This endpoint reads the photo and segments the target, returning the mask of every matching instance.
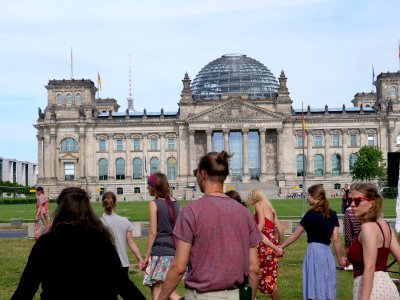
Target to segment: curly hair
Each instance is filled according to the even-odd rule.
[[[319,212],[326,218],[331,218],[331,211],[329,203],[326,196],[326,192],[322,185],[318,184],[316,184],[308,188],[308,194],[310,195],[317,200],[312,209],[317,212]]]
[[[159,172],[155,172],[148,178],[148,182],[149,188],[153,190],[155,193],[156,198],[162,198],[171,197],[172,195],[171,189],[167,178],[163,173]]]

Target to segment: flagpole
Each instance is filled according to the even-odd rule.
[[[306,168],[305,149],[305,145],[306,137],[305,139],[306,134],[305,129],[305,123],[303,107],[303,101],[302,103],[302,122],[303,140],[302,146],[303,162],[303,196],[302,194],[303,200],[303,215],[305,214],[305,210],[306,206],[305,204],[306,196],[305,198],[306,184]]]
[[[144,158],[144,165],[143,163],[144,169],[144,191],[145,195],[144,199],[146,202],[147,196],[146,180],[147,173],[146,158]]]
[[[73,79],[73,56],[72,45],[71,48],[71,79]]]

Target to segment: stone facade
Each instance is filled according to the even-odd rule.
[[[306,138],[303,142],[302,110],[293,109],[285,74],[282,70],[279,79],[279,91],[269,98],[253,97],[246,94],[222,94],[218,100],[195,100],[192,94],[189,76],[185,74],[178,112],[164,112],[162,108],[158,113],[126,111],[118,112],[118,106],[113,99],[95,99],[97,89],[91,80],[50,80],[46,88],[48,92],[48,104],[42,114],[41,110],[36,124],[38,141],[38,184],[44,186],[47,195],[54,198],[65,186],[78,186],[87,190],[96,200],[103,190],[114,191],[120,200],[142,200],[147,198],[146,192],[145,177],[156,169],[168,174],[176,197],[186,199],[197,197],[199,193],[193,173],[201,156],[212,150],[216,131],[220,134],[224,149],[230,152],[231,138],[234,132],[240,136],[241,152],[241,174],[228,176],[227,183],[245,194],[249,189],[256,187],[264,189],[269,197],[277,197],[279,193],[284,194],[303,191],[298,187],[303,183],[302,169],[304,152],[307,186],[317,183],[323,183],[328,193],[338,191],[343,184],[351,182],[351,166],[354,161],[356,152],[364,145],[376,146],[385,154],[389,151],[396,151],[400,145],[400,73],[381,73],[375,82],[377,93],[356,93],[352,108],[342,105],[338,108],[312,108],[310,104],[303,110],[306,124]],[[258,144],[259,168],[251,169],[249,155]],[[249,136],[257,136],[256,145]]]

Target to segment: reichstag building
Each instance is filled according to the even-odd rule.
[[[36,124],[38,143],[38,184],[42,185],[49,196],[54,197],[66,186],[77,186],[86,189],[95,200],[106,190],[114,191],[120,200],[142,200],[146,199],[146,176],[157,170],[167,174],[175,196],[180,199],[193,199],[200,194],[193,172],[201,156],[210,151],[226,150],[234,154],[230,162],[230,175],[226,182],[227,188],[234,188],[245,194],[252,188],[261,188],[272,198],[289,193],[300,192],[304,172],[307,179],[307,185],[322,183],[330,194],[351,181],[352,168],[357,158],[357,152],[363,145],[376,146],[384,153],[397,150],[400,145],[400,72],[380,73],[375,80],[376,92],[357,92],[349,105],[341,104],[336,107],[315,107],[310,103],[305,103],[306,136],[302,134],[302,109],[293,109],[288,80],[283,70],[277,79],[267,67],[257,60],[241,54],[229,54],[216,59],[204,66],[192,81],[188,74],[184,75],[181,96],[169,101],[179,100],[177,112],[168,112],[160,108],[159,112],[134,111],[129,98],[125,109],[120,107],[115,99],[97,99],[95,83],[88,79],[50,80],[46,86],[48,94],[48,103],[44,110],[39,109],[39,117]]]

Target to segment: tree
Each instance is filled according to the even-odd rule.
[[[357,159],[355,162],[354,167],[352,171],[353,176],[353,180],[369,181],[371,180],[378,179],[382,181],[386,180],[386,168],[382,151],[375,147],[367,146],[363,146],[357,153]]]

